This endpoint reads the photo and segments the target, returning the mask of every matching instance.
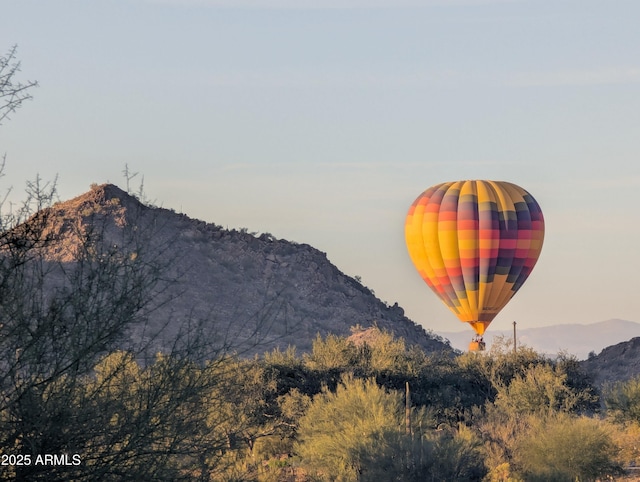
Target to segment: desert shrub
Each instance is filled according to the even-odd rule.
[[[613,440],[619,449],[617,460],[623,467],[640,465],[640,425],[634,422],[628,422],[623,424],[613,424]]]
[[[511,378],[507,379],[496,377],[493,382],[496,395],[493,403],[488,399],[477,422],[478,428],[484,441],[485,461],[493,479],[498,480],[503,476],[504,480],[518,478],[518,473],[527,467],[526,480],[547,480],[565,480],[566,474],[558,473],[553,467],[553,460],[542,464],[549,469],[538,474],[535,469],[543,458],[543,454],[537,454],[538,461],[532,466],[527,466],[528,456],[522,454],[535,453],[536,443],[546,437],[552,437],[544,431],[552,432],[557,429],[559,438],[563,434],[569,441],[573,433],[568,428],[562,432],[566,425],[571,423],[566,420],[580,420],[579,425],[590,427],[582,418],[576,418],[575,414],[581,412],[593,402],[593,392],[590,384],[580,382],[578,371],[572,372],[571,363],[560,360],[554,363],[547,360],[539,360],[534,363],[525,362],[525,366],[520,367],[514,366]],[[563,456],[574,457],[565,450],[558,451],[556,447],[553,454],[562,460]],[[595,448],[586,445],[585,451],[598,452]],[[607,470],[611,464],[605,462],[603,470]],[[568,468],[570,474],[575,472],[576,468]],[[601,460],[597,458],[596,465],[600,467]],[[573,378],[569,380],[568,371],[572,373]],[[606,444],[599,448],[614,447]],[[599,436],[605,433],[598,432],[593,429]],[[531,439],[531,444],[527,445],[527,439]],[[612,454],[605,454],[608,458]]]
[[[631,422],[640,423],[640,377],[636,377],[626,381],[621,381],[609,386],[605,389],[604,400],[608,415],[617,421],[622,422]]]
[[[364,482],[384,481],[415,482],[433,482],[446,480],[465,481],[481,480],[486,472],[480,450],[481,443],[476,435],[463,425],[453,431],[428,432],[411,436],[397,430],[385,432],[376,437],[376,444],[359,454],[361,466],[358,480]]]
[[[483,462],[479,452],[479,439],[464,427],[454,432],[435,432],[425,428],[432,424],[426,410],[413,410],[410,434],[405,431],[405,409],[402,392],[388,391],[378,386],[373,379],[364,380],[345,375],[334,393],[326,389],[315,397],[301,421],[298,432],[297,452],[303,463],[321,480],[350,481],[389,480],[407,481],[420,480],[481,480],[484,474]]]
[[[581,363],[574,355],[570,355],[566,353],[560,353],[555,360],[555,366],[562,372],[566,374],[566,384],[577,396],[573,410],[578,413],[587,414],[593,414],[599,412],[601,408],[600,401],[599,390],[595,387],[593,378],[584,368]]]
[[[385,372],[401,371],[406,372],[408,358],[408,354],[404,339],[395,338],[391,333],[374,328],[375,329],[371,329],[373,336],[366,343],[367,351],[369,355],[368,359],[369,369],[373,372]]]
[[[346,338],[330,334],[324,339],[319,335],[314,339],[312,347],[312,353],[304,355],[305,366],[310,369],[320,371],[351,369],[358,362],[358,348],[350,341]]]
[[[319,474],[329,474],[337,481],[355,481],[361,471],[361,454],[365,452],[388,432],[399,431],[404,422],[401,415],[402,402],[400,393],[390,393],[377,386],[373,380],[359,380],[349,376],[344,376],[335,393],[326,389],[315,397],[299,424],[297,451],[302,458],[303,462]]]
[[[560,369],[547,364],[530,365],[522,374],[516,374],[508,384],[497,383],[498,393],[495,402],[496,406],[506,412],[519,415],[524,414],[561,411],[571,411],[577,404],[580,395],[572,390],[567,384],[567,375]]]
[[[494,467],[487,475],[484,480],[487,482],[523,482],[518,476],[513,474],[511,465],[509,463],[505,462]]]
[[[475,423],[483,441],[484,460],[487,468],[490,472],[490,480],[507,480],[514,477],[514,454],[520,433],[527,433],[530,416],[516,416],[504,412],[488,402],[483,414]]]
[[[527,481],[563,482],[595,480],[600,477],[617,474],[620,469],[615,460],[618,450],[612,439],[610,431],[605,423],[598,419],[581,416],[574,416],[564,413],[556,413],[546,417],[534,416],[530,417],[528,430],[519,437],[515,452],[515,459]]]
[[[552,410],[562,410],[583,413],[595,413],[599,407],[597,393],[592,381],[582,368],[575,357],[562,353],[554,360],[549,359],[526,346],[519,346],[517,352],[513,351],[509,340],[497,337],[488,353],[480,355],[476,353],[466,353],[455,359],[460,371],[469,380],[465,390],[467,397],[474,395],[478,406],[495,401],[505,409],[509,408],[514,411],[523,413],[538,410],[543,407]]]

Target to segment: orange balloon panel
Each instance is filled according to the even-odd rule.
[[[405,224],[405,237],[409,254],[418,271],[427,284],[456,315],[461,321],[469,323],[481,336],[493,319],[519,289],[532,271],[541,251],[544,235],[544,219],[539,205],[527,191],[512,183],[493,181],[459,181],[439,184],[424,191],[410,207]]]

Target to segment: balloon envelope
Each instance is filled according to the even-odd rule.
[[[544,235],[544,219],[539,205],[529,193],[515,184],[499,181],[472,180],[442,183],[427,189],[415,201],[409,210],[405,225],[405,238],[409,254],[419,273],[428,285],[461,321],[469,323],[478,335],[482,335],[493,319],[519,289],[532,271],[541,251]]]

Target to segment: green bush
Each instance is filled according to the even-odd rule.
[[[530,416],[529,429],[519,437],[516,443],[515,459],[527,481],[563,482],[582,481],[592,481],[601,477],[613,475],[621,471],[614,460],[618,450],[605,423],[600,420],[583,416],[577,417],[562,412],[545,417]]]
[[[561,411],[571,411],[577,404],[579,396],[567,384],[567,375],[560,369],[547,364],[539,364],[528,367],[523,374],[518,374],[507,384],[499,384],[497,388],[498,392],[495,402],[496,406],[507,413],[520,415],[525,414]]]
[[[452,432],[426,430],[432,423],[425,410],[412,410],[410,433],[406,433],[404,400],[401,392],[387,391],[377,385],[373,379],[363,380],[345,376],[334,393],[326,389],[315,397],[299,425],[296,449],[303,462],[319,480],[346,481],[400,481],[481,480],[485,473],[483,461],[479,450],[480,444],[479,439],[463,426]]]
[[[623,422],[628,421],[640,423],[640,376],[626,381],[618,382],[607,388],[605,391],[604,401],[609,415],[616,420]]]
[[[305,464],[320,474],[330,474],[335,481],[356,481],[361,470],[361,454],[367,452],[385,432],[398,431],[403,423],[400,413],[402,402],[400,393],[390,393],[378,387],[373,380],[359,380],[349,376],[344,376],[335,393],[326,389],[315,397],[299,425],[297,451]]]

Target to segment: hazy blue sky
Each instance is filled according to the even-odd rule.
[[[541,258],[529,280],[491,326],[506,330],[515,318],[523,328],[560,323],[589,323],[616,317],[640,322],[640,217],[638,203],[640,182],[640,3],[636,0],[144,0],[4,0],[0,2],[0,51],[18,43],[23,78],[40,81],[33,99],[0,128],[0,151],[7,154],[6,175],[0,182],[19,188],[38,173],[46,180],[58,175],[61,199],[84,193],[92,182],[123,184],[123,166],[144,173],[147,195],[157,203],[222,226],[247,228],[318,247],[346,274],[357,275],[385,301],[402,305],[411,319],[437,331],[457,331],[465,328],[428,289],[410,263],[403,240],[404,217],[411,202],[426,188],[439,182],[462,179],[489,179],[513,181],[531,192],[544,210],[547,232]]]

